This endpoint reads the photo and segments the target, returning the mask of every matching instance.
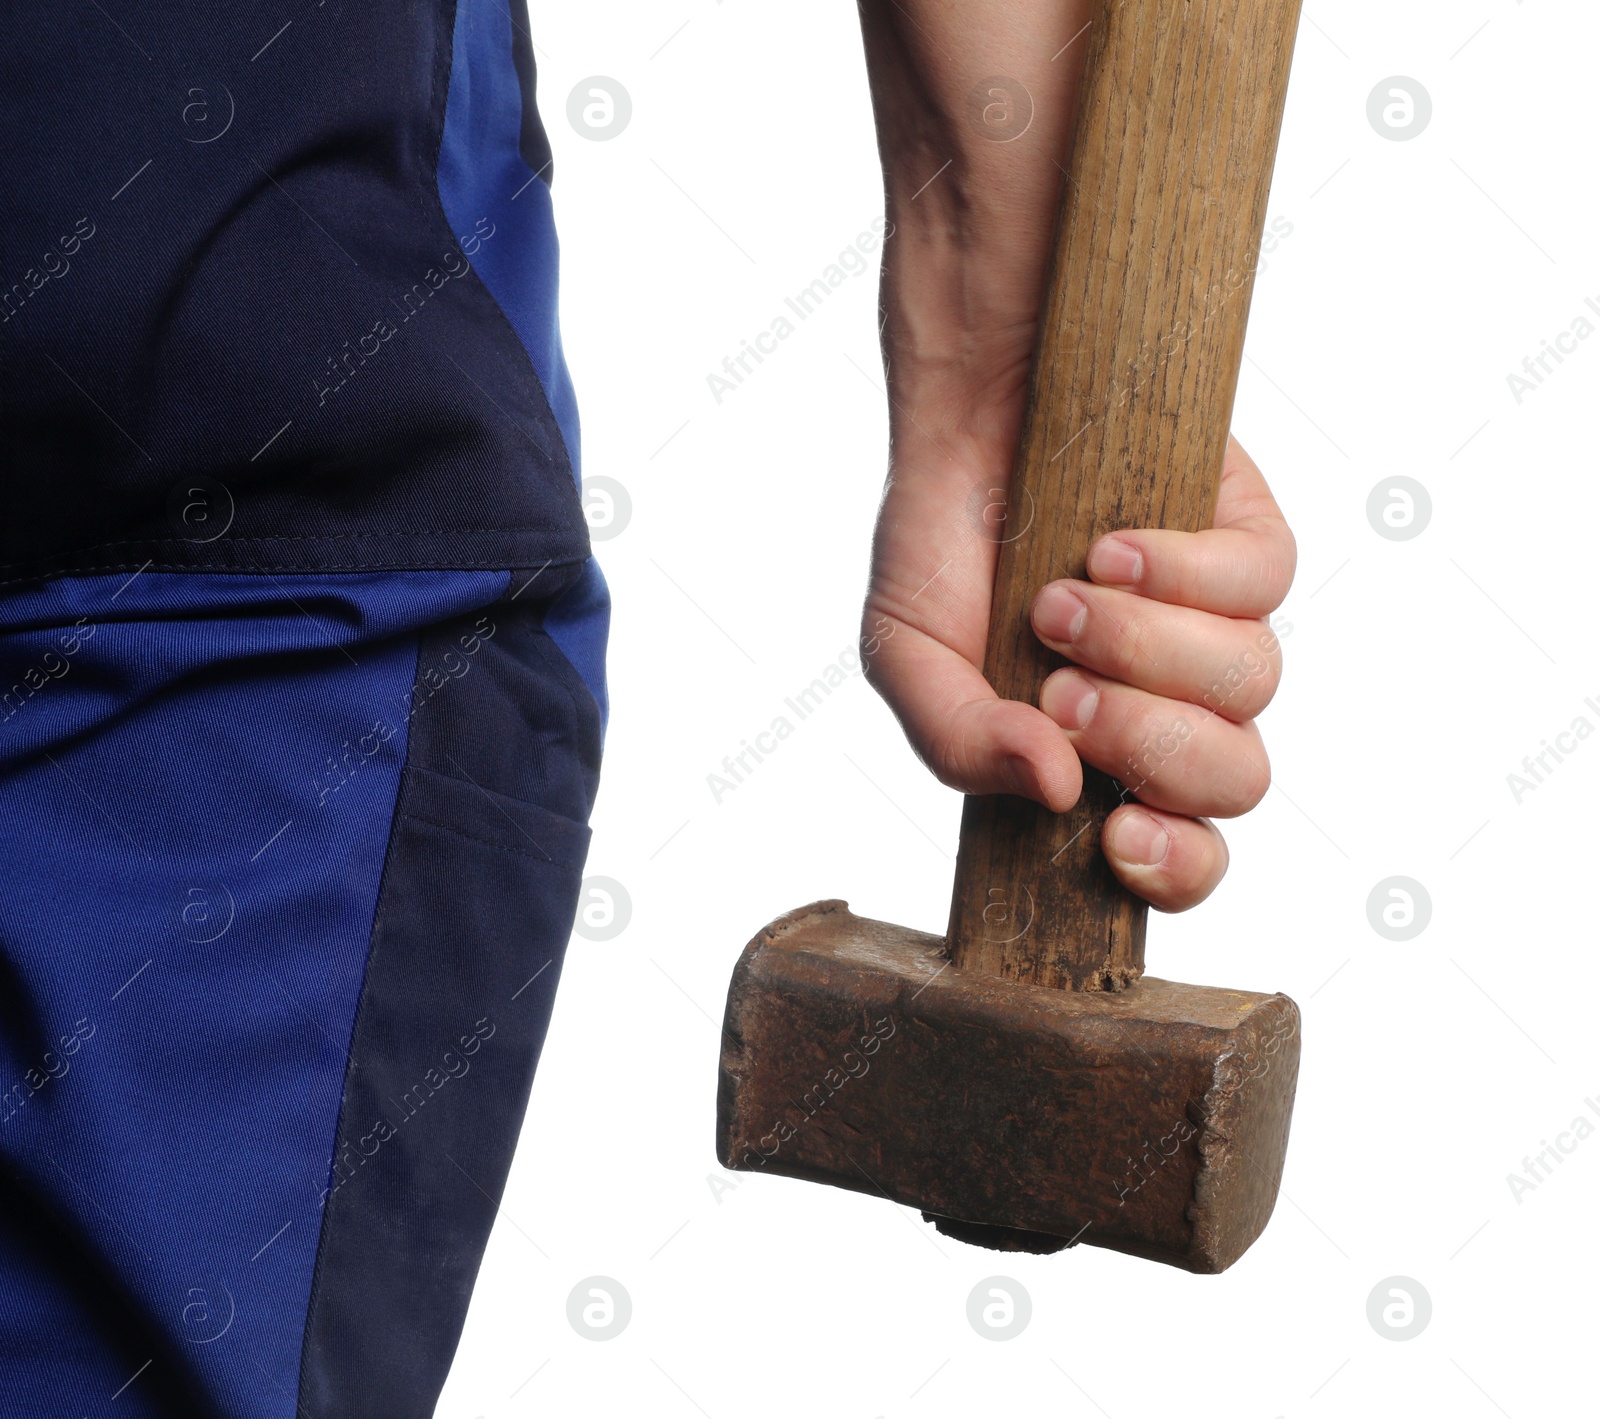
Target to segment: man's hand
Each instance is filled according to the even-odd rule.
[[[1267,756],[1252,718],[1272,699],[1282,666],[1277,638],[1264,621],[1287,592],[1295,561],[1294,541],[1257,467],[1234,441],[1225,467],[1214,530],[1195,534],[1150,530],[1120,532],[1098,540],[1088,558],[1089,581],[1050,582],[1033,601],[1033,627],[1043,641],[1073,663],[1047,679],[1038,708],[998,698],[980,673],[996,547],[959,526],[962,509],[898,508],[898,485],[886,498],[864,623],[869,676],[894,710],[919,753],[943,782],[966,793],[1019,793],[1064,812],[1079,795],[1082,760],[1124,781],[1139,802],[1118,807],[1105,826],[1104,849],[1116,874],[1129,888],[1164,910],[1183,910],[1207,897],[1227,868],[1226,845],[1207,818],[1237,816],[1257,804],[1270,784]],[[927,558],[899,559],[898,547],[957,542],[967,533],[936,580],[917,586]],[[1182,746],[1155,766],[1145,762],[1141,747],[1163,737]]]
[[[1048,679],[1037,707],[998,698],[981,673],[998,549],[1006,527],[993,516],[1004,505],[1021,422],[1091,0],[862,0],[862,14],[893,235],[884,248],[884,340],[891,406],[892,473],[878,523],[863,629],[868,674],[940,781],[968,793],[1019,793],[1064,812],[1078,797],[1084,761],[1124,781],[1137,799],[1110,815],[1102,844],[1115,873],[1129,888],[1162,909],[1181,910],[1206,898],[1227,869],[1227,848],[1208,819],[1245,813],[1268,789],[1268,761],[1252,718],[1270,701],[1280,674],[1279,646],[1265,619],[1286,595],[1294,569],[1294,541],[1255,463],[1231,440],[1213,530],[1197,534],[1133,529],[1100,539],[1089,554],[1089,580],[1041,587],[1032,607],[1035,633],[1072,663]],[[1180,747],[1151,765],[1141,747],[1161,738]]]

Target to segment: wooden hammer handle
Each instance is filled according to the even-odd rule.
[[[1064,662],[1037,640],[1028,618],[1032,599],[1049,580],[1084,577],[1088,549],[1104,533],[1143,526],[1198,531],[1212,520],[1227,438],[1301,0],[1102,0],[1089,34],[1079,115],[997,572],[984,673],[1001,696],[1036,703],[1044,679]],[[967,798],[948,937],[955,966],[1060,988],[1119,989],[1142,974],[1146,905],[1115,881],[1100,849],[1101,827],[1123,797],[1116,781],[1086,766],[1084,796],[1062,816],[1017,796]],[[1171,737],[1158,733],[1119,777],[1133,787],[1173,753]]]

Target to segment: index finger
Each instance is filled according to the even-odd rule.
[[[1199,533],[1152,529],[1117,531],[1099,539],[1090,550],[1087,567],[1090,580],[1159,601],[1232,617],[1264,617],[1281,604],[1292,581],[1296,558],[1295,540],[1259,468],[1231,435],[1224,462],[1214,527]]]

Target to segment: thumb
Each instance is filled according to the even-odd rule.
[[[967,794],[1014,794],[1035,800],[1055,812],[1064,812],[1076,802],[1082,787],[1082,766],[1065,732],[1039,709],[1025,703],[1000,699],[976,666],[952,649],[902,621],[897,623],[893,634],[881,639],[867,663],[867,676],[895,714],[915,751],[943,783]]]

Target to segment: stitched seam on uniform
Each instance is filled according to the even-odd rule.
[[[367,1008],[373,964],[380,947],[380,933],[391,903],[387,889],[399,839],[400,809],[405,789],[405,771],[413,753],[414,739],[408,723],[405,727],[405,753],[396,782],[384,859],[380,875],[355,1007],[351,1017],[346,1062],[340,1088],[340,1097],[327,1159],[327,1175],[331,1178],[344,1132],[352,1080],[356,1067],[353,1055],[361,1019]],[[328,1281],[323,1264],[331,1227],[335,1219],[334,1199],[331,1195],[324,1201],[300,1339],[299,1362],[296,1368],[296,1413],[303,1413],[309,1374],[316,1362],[311,1347],[318,1303]],[[412,672],[413,688],[421,658],[423,637],[418,634]]]
[[[570,861],[556,858],[547,854],[539,856],[518,847],[498,842],[464,831],[457,827],[428,818],[409,810],[402,810],[401,816],[436,828],[461,838],[479,843],[497,850],[526,857],[544,865],[564,866],[569,867],[575,865]]]
[[[266,533],[250,536],[222,537],[210,542],[194,542],[196,546],[236,547],[258,542],[276,542],[325,541],[433,536],[456,536],[525,531],[549,531],[546,524],[533,524],[482,528],[427,528],[403,529],[391,532],[356,532],[309,534],[288,534]],[[122,539],[92,544],[89,550],[98,551],[115,547],[187,540],[151,536],[147,537]],[[1,566],[20,565],[16,561]]]
[[[515,326],[480,272],[469,260],[469,278],[486,300],[497,324],[509,338],[516,353],[514,359],[505,362],[508,374],[514,373],[521,394],[531,407],[527,411],[541,430],[553,430],[566,467],[566,478],[559,480],[569,488],[582,516],[581,499],[573,476],[571,451],[567,447],[532,357]],[[423,184],[422,204],[435,214],[446,235],[454,240],[454,230],[439,187],[439,168],[442,156],[448,108],[451,73],[447,72],[438,111],[437,135],[431,168],[431,181]],[[454,31],[460,0],[450,5],[449,71],[463,58],[455,52]],[[549,449],[540,449],[549,457]]]
[[[517,353],[516,372],[524,394],[531,404],[535,422],[553,431],[566,468],[565,486],[570,487],[583,517],[581,494],[577,487],[573,460],[575,452],[567,447],[565,435],[556,419],[547,391],[520,333],[484,277],[469,261],[469,276],[486,298],[500,325],[510,337]],[[453,236],[454,232],[439,184],[439,165],[442,155],[449,96],[447,80],[438,130],[439,141],[434,154],[433,179],[426,200],[438,213],[447,233]],[[458,0],[451,7],[452,37],[450,47],[451,69],[461,58],[455,54],[453,35],[455,16],[460,4]],[[515,24],[515,17],[506,9],[507,17]],[[522,162],[519,149],[516,161]],[[589,529],[584,516],[585,533]],[[544,422],[538,418],[542,411]]]
[[[598,713],[598,703],[577,669],[541,624],[534,646],[536,652],[566,692],[576,717],[582,722],[590,711]],[[588,703],[587,709],[577,696],[580,687]],[[572,682],[577,681],[577,689]]]
[[[141,570],[202,575],[248,575],[256,573],[289,572],[314,576],[332,572],[393,572],[397,573],[487,569],[505,572],[506,557],[472,561],[448,559],[421,565],[398,566],[388,563],[352,563],[308,565],[297,563],[254,564],[243,567],[223,564],[169,563],[129,563],[58,567],[0,580],[0,587],[19,583],[133,570]],[[588,556],[578,556],[556,564],[565,567],[586,561]]]

